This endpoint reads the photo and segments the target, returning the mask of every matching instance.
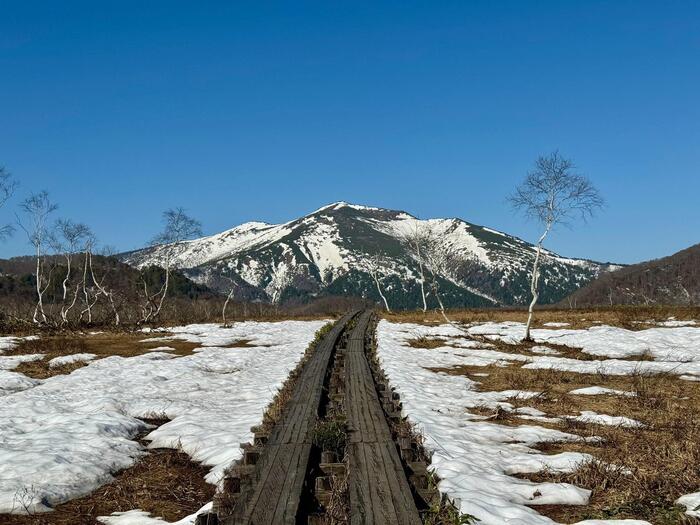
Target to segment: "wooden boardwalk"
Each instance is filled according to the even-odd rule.
[[[360,317],[348,340],[345,355],[346,408],[349,431],[348,456],[349,466],[350,524],[355,525],[420,525],[421,521],[394,441],[378,396],[365,351],[365,340],[371,313],[365,312]]]
[[[238,525],[279,525],[295,523],[311,450],[311,432],[316,422],[321,399],[323,383],[333,349],[345,327],[355,313],[344,315],[322,340],[303,369],[286,407],[283,417],[274,427],[253,474],[251,486],[242,493],[233,515],[223,520],[223,524]]]
[[[345,407],[349,434],[347,446],[350,519],[351,525],[421,525],[421,520],[400,457],[378,395],[365,350],[365,344],[372,314],[367,310],[361,314],[349,313],[342,317],[319,344],[301,371],[281,419],[275,424],[259,456],[250,469],[249,479],[239,487],[239,494],[231,516],[215,518],[213,522],[203,519],[197,523],[216,523],[222,525],[288,525],[306,523],[307,510],[301,509],[304,491],[308,492],[313,481],[311,456],[313,431],[319,415],[325,381],[330,375],[333,352],[348,324],[354,318],[356,323],[346,338],[344,358]]]

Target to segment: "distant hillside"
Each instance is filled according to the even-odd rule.
[[[401,242],[402,235],[419,227],[428,228],[441,239],[441,254],[452,263],[437,274],[444,303],[449,307],[516,305],[525,305],[529,298],[529,278],[536,250],[533,245],[515,237],[455,218],[419,220],[406,212],[337,202],[285,224],[247,223],[222,233],[177,244],[174,265],[191,279],[226,293],[233,286],[238,300],[260,300],[277,304],[292,302],[304,303],[328,296],[358,297],[378,302],[378,290],[371,274],[374,268],[392,308],[415,308],[420,306],[419,269],[415,254]],[[555,303],[606,270],[616,269],[615,265],[565,257],[547,251],[542,267],[542,281],[548,283],[540,296],[541,303]],[[122,261],[137,267],[163,264],[165,250],[163,246],[121,254]],[[434,297],[428,297],[429,306],[436,306]]]
[[[164,270],[154,266],[145,267],[139,270],[121,262],[114,257],[106,257],[95,255],[93,259],[93,267],[96,277],[106,289],[113,293],[114,307],[119,310],[122,322],[136,322],[140,315],[140,306],[143,302],[143,286],[145,280],[150,290],[159,290],[164,280]],[[0,328],[8,319],[31,320],[36,299],[35,258],[27,256],[0,260]],[[201,284],[195,283],[179,272],[174,272],[170,281],[168,311],[169,318],[176,318],[172,310],[186,305],[221,299],[220,295]],[[64,257],[50,257],[45,260],[45,271],[51,275],[44,298],[46,312],[50,319],[57,319],[62,302],[62,283],[66,267]],[[77,291],[76,307],[71,310],[71,318],[78,317],[85,307],[85,291],[81,288],[82,278],[82,256],[74,257],[72,277],[68,285],[70,298]],[[93,313],[92,317],[95,322],[109,321],[113,316],[112,309],[103,297],[98,301],[96,289],[88,276],[87,291]]]
[[[105,276],[105,284],[120,294],[137,296],[140,292],[143,278],[153,287],[160,286],[164,278],[164,271],[158,267],[145,268],[140,271],[112,257],[93,255],[93,264],[97,276]],[[29,298],[33,301],[36,295],[34,274],[36,261],[32,256],[22,256],[8,259],[0,259],[0,296],[13,296],[17,298]],[[171,296],[191,299],[212,297],[218,294],[210,290],[204,285],[195,283],[178,272],[174,272],[170,288]],[[46,299],[48,303],[54,302],[61,294],[61,280],[65,271],[64,261],[62,257],[47,258],[48,262],[54,261],[55,266],[52,271],[52,282],[47,292]],[[73,274],[75,279],[82,270],[74,268]],[[76,256],[74,264],[79,265],[80,256]]]
[[[600,305],[700,305],[700,243],[670,256],[629,266],[614,272],[603,274],[562,301],[563,305],[587,306]]]

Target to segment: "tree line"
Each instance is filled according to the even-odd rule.
[[[58,205],[52,201],[46,190],[29,195],[20,202],[14,223],[0,225],[0,241],[20,230],[32,248],[34,301],[31,317],[32,324],[61,328],[71,325],[92,324],[96,308],[110,312],[110,322],[116,326],[122,324],[124,303],[129,303],[129,321],[138,325],[157,321],[161,318],[175,275],[174,264],[183,242],[202,234],[200,222],[188,215],[183,208],[172,208],[163,212],[163,228],[149,243],[156,248],[158,266],[138,269],[127,302],[124,287],[117,286],[114,277],[120,264],[109,247],[100,247],[96,236],[88,225],[65,218],[57,218]],[[574,163],[556,152],[538,157],[533,168],[509,198],[511,206],[539,224],[542,228],[536,247],[530,280],[531,299],[528,310],[525,339],[530,339],[530,330],[541,289],[540,280],[542,262],[548,256],[543,244],[552,230],[561,225],[571,226],[576,219],[585,221],[603,206],[603,198],[587,177],[577,173]],[[460,262],[430,221],[415,221],[395,233],[417,265],[416,281],[419,286],[422,311],[428,311],[428,296],[433,296],[445,321],[450,322],[443,300],[440,280],[454,275]],[[383,306],[389,313],[391,309],[383,284],[386,275],[381,270],[390,264],[389,257],[374,253],[365,260],[365,267],[375,285]],[[18,188],[18,183],[6,169],[0,168],[0,208],[5,207]],[[233,276],[223,275],[230,283],[230,292],[221,297],[221,321],[226,324],[227,309],[234,295],[236,285]],[[49,306],[46,299],[49,292],[52,297]],[[279,298],[273,296],[271,303],[276,304]]]
[[[87,224],[56,216],[59,209],[46,190],[30,194],[18,203],[14,222],[0,226],[0,241],[15,233],[23,233],[32,249],[33,266],[32,273],[34,304],[31,314],[31,322],[35,325],[62,328],[72,325],[93,324],[96,310],[109,311],[110,323],[116,326],[122,324],[125,306],[138,312],[128,311],[129,323],[142,324],[156,321],[160,318],[173,284],[173,259],[180,242],[201,235],[201,225],[181,208],[169,209],[163,212],[163,229],[149,242],[152,247],[162,246],[159,267],[147,267],[131,272],[132,283],[123,282],[126,265],[120,264],[110,246],[100,247],[96,235]],[[18,181],[6,170],[0,167],[0,208],[5,207],[18,188]]]

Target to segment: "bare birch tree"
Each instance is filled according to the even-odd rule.
[[[227,324],[226,315],[227,308],[236,291],[239,288],[235,281],[233,275],[227,275],[222,272],[222,277],[228,281],[230,285],[229,291],[225,300],[222,307],[222,324],[224,328],[231,326]]]
[[[585,221],[605,204],[599,192],[586,177],[575,173],[575,164],[570,160],[564,158],[556,151],[548,155],[537,158],[533,170],[528,173],[525,179],[509,198],[512,207],[538,222],[544,228],[537,242],[537,250],[533,265],[530,287],[532,299],[529,305],[526,329],[524,340],[531,340],[530,330],[533,318],[534,309],[539,297],[540,262],[543,256],[543,243],[552,229],[559,225],[570,225],[577,218]]]
[[[416,219],[414,223],[407,229],[399,230],[398,235],[399,239],[409,250],[418,264],[419,274],[419,282],[423,306],[423,311],[427,312],[427,303],[425,287],[426,281],[425,277],[426,255],[427,245],[430,239],[431,233],[429,226]]]
[[[147,284],[144,279],[144,291],[146,295],[147,303],[144,309],[143,323],[159,316],[168,293],[173,261],[180,243],[197,236],[202,235],[201,223],[195,219],[187,215],[183,208],[167,209],[163,214],[164,228],[162,232],[152,239],[150,245],[159,248],[165,276],[164,283],[156,294],[149,294]]]
[[[92,309],[97,303],[101,294],[100,292],[88,278],[91,274],[90,269],[93,252],[97,244],[97,239],[91,232],[85,239],[83,250],[83,266],[82,283],[83,301],[85,306],[80,313],[81,322],[86,315],[88,324],[92,324]]]
[[[388,303],[387,299],[382,290],[379,279],[379,270],[382,261],[380,255],[374,255],[368,258],[367,263],[368,272],[373,279],[377,288],[377,290],[384,304],[385,308],[388,313],[392,313]]]
[[[84,249],[83,244],[88,242],[91,235],[90,229],[85,224],[77,223],[64,219],[59,219],[54,228],[54,234],[51,241],[55,253],[63,256],[66,262],[66,267],[62,283],[62,297],[60,315],[61,321],[61,325],[67,325],[69,313],[76,304],[80,285],[78,282],[73,289],[71,281],[74,257]],[[71,293],[69,293],[69,283],[71,286]]]
[[[17,182],[12,178],[11,174],[1,167],[0,168],[0,208],[2,208],[13,195],[17,185]],[[5,225],[0,225],[0,241],[8,237],[13,233],[14,229],[10,223]]]
[[[44,295],[50,284],[51,271],[45,276],[44,267],[44,261],[45,249],[50,239],[50,231],[47,225],[49,217],[59,206],[51,202],[46,190],[32,195],[20,203],[20,208],[26,216],[26,225],[18,218],[18,223],[25,232],[30,243],[34,248],[36,260],[36,268],[35,272],[37,301],[33,316],[33,323],[44,323],[48,321],[44,308]]]
[[[444,248],[440,238],[430,230],[425,237],[424,251],[426,266],[431,275],[431,292],[435,296],[441,315],[447,323],[452,324],[452,321],[448,318],[440,292],[440,288],[439,277],[448,275],[453,263],[453,256],[449,251]]]
[[[107,260],[105,266],[107,266],[100,280],[97,278],[92,261],[92,253],[90,253],[88,260],[90,270],[90,274],[94,285],[103,296],[108,300],[114,316],[114,322],[115,326],[120,326],[120,315],[115,302],[114,290],[105,285],[106,278],[110,270]],[[106,260],[113,255],[115,250],[109,247],[104,247],[102,253]]]

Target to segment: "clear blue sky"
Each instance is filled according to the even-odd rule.
[[[609,207],[588,225],[554,235],[549,246],[565,255],[629,262],[665,255],[700,241],[700,1],[592,1],[290,2],[57,2],[3,1],[0,19],[0,162],[21,180],[20,196],[46,188],[61,207],[60,215],[91,224],[103,242],[124,250],[140,246],[158,230],[161,210],[181,204],[203,222],[205,233],[214,233],[248,220],[285,221],[336,200],[403,209],[421,217],[456,216],[533,240],[536,230],[509,211],[504,199],[539,155],[557,148],[575,161],[605,195]],[[0,257],[28,252],[26,242],[19,236],[0,246]],[[0,223],[10,220],[19,197],[0,213]]]

